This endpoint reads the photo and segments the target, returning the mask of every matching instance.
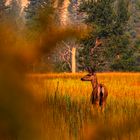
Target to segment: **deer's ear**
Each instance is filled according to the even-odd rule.
[[[92,74],[96,73],[95,72],[95,68],[91,68]]]
[[[93,72],[95,73],[91,73],[94,75],[96,75],[96,72]]]
[[[88,66],[86,66],[85,69],[87,71],[90,73],[92,73],[92,69]]]
[[[96,75],[96,73],[94,72],[92,72],[92,75]]]
[[[87,72],[88,71],[88,67],[87,66],[84,68]]]

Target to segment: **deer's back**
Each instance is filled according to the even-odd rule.
[[[96,88],[94,89],[93,89],[91,97],[91,100],[92,104],[100,104],[100,107],[103,103],[104,102],[105,102],[107,98],[108,94],[108,92],[106,86],[103,84],[98,84]]]
[[[102,94],[104,100],[105,99],[106,99],[108,95],[108,92],[106,86],[104,84],[100,83],[99,85],[98,83],[98,94],[100,97],[102,93],[103,95]]]

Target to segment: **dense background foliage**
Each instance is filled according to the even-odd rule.
[[[58,44],[58,48],[51,53],[52,54],[42,56],[42,57],[39,63],[44,63],[41,65],[45,68],[40,68],[41,66],[37,66],[36,70],[46,71],[47,69],[45,66],[48,62],[54,67],[55,71],[71,71],[71,55],[69,50],[75,45],[77,49],[77,71],[83,70],[85,66],[89,66],[96,67],[96,70],[101,71],[139,71],[140,69],[139,53],[140,49],[139,44],[139,1],[112,0],[108,0],[88,1],[84,0],[80,2],[76,0],[75,1],[71,0],[68,4],[65,12],[64,10],[65,0],[59,0],[56,5],[56,1],[40,0],[38,1],[34,0],[30,0],[30,4],[26,8],[26,21],[27,25],[32,31],[31,33],[33,34],[33,28],[35,32],[42,32],[39,30],[43,30],[42,23],[40,25],[40,21],[39,12],[41,11],[45,12],[45,17],[49,28],[50,21],[53,21],[53,25],[55,22],[55,26],[68,25],[73,25],[78,26],[83,23],[88,26],[89,26],[91,30],[87,36],[78,41],[79,43],[72,40],[68,40],[63,43]],[[102,42],[101,46],[95,47],[96,38],[99,38]],[[63,19],[62,15],[67,16],[67,19]],[[63,23],[63,20],[66,20],[66,23]],[[66,47],[70,47],[68,51]]]
[[[37,61],[30,64],[29,68],[31,72],[44,72],[48,71],[67,72],[71,71],[71,67],[72,63],[71,58],[71,50],[74,46],[76,49],[76,71],[82,71],[85,66],[89,66],[96,67],[96,71],[140,71],[140,35],[139,37],[140,29],[140,1],[138,0],[133,1],[125,0],[100,0],[96,1],[90,0],[81,0],[83,1],[73,0],[28,0],[29,3],[23,8],[20,1],[13,0],[8,4],[4,3],[7,1],[2,0],[0,3],[0,18],[1,22],[3,22],[10,18],[11,22],[15,26],[15,30],[26,28],[27,29],[26,36],[27,40],[31,41],[34,40],[38,40],[38,42],[42,42],[40,37],[46,28],[50,29],[53,24],[53,27],[66,26],[73,26],[74,29],[82,25],[90,27],[90,31],[87,36],[79,40],[73,39],[62,40],[57,46],[54,50],[39,57]],[[95,43],[97,38],[102,42],[100,46],[95,47]]]

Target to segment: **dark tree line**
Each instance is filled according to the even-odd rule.
[[[97,71],[139,71],[140,66],[139,57],[139,42],[138,33],[135,32],[135,27],[131,25],[136,22],[136,17],[133,16],[133,12],[139,13],[139,9],[134,6],[139,5],[135,2],[126,0],[100,0],[96,1],[92,0],[85,0],[81,1],[79,5],[77,0],[75,1],[71,0],[68,7],[69,17],[72,21],[73,24],[75,20],[76,27],[79,19],[79,22],[85,21],[83,22],[87,25],[91,27],[91,31],[88,36],[80,41],[80,46],[77,50],[77,64],[78,70],[82,70],[86,66],[96,66]],[[39,11],[36,9],[44,9],[46,11],[43,11],[48,19],[55,15],[55,19],[58,19],[52,21],[56,22],[60,21],[59,16],[61,9],[62,3],[63,5],[64,0],[60,0],[57,8],[54,9],[53,5],[55,1],[43,0],[30,0],[30,3],[26,9],[26,14],[27,24],[32,27],[35,31],[43,29],[42,25],[39,24],[40,20],[37,16]],[[102,43],[97,47],[95,47],[95,43],[98,38]],[[60,67],[63,62],[57,61],[57,69],[62,69],[58,67]],[[44,24],[49,24],[49,20]],[[48,7],[49,10],[47,10],[44,7]],[[53,57],[49,56],[49,58],[53,59]],[[137,19],[137,23],[139,23],[138,18]],[[65,70],[68,70],[67,66]],[[60,24],[56,24],[56,26],[58,25]],[[133,9],[136,8],[136,10]]]
[[[132,1],[126,0],[84,0],[80,1],[76,0],[70,0],[67,8],[69,21],[71,21],[71,25],[79,26],[81,22],[90,27],[90,32],[86,38],[80,40],[79,47],[77,47],[77,70],[81,71],[86,66],[95,66],[98,71],[140,71],[140,35],[139,37],[140,29],[140,24],[139,20],[140,12],[140,4],[139,0]],[[60,16],[63,11],[63,5],[66,0],[28,0],[29,4],[25,7],[23,12],[25,16],[24,20],[25,26],[28,29],[26,33],[27,40],[35,39],[41,42],[40,36],[46,27],[50,28],[52,24],[57,27],[60,26],[61,22]],[[11,18],[12,23],[14,24],[16,28],[21,27],[21,22],[23,25],[23,20],[21,12],[21,1],[11,0],[10,4],[8,5],[5,4],[6,0],[0,0],[0,20],[1,22]],[[48,65],[48,60],[53,63],[54,67],[56,64],[56,69],[60,71],[62,70],[61,66],[65,63],[63,59],[57,59],[59,54],[63,55],[65,51],[65,46],[63,42],[58,49],[48,55],[42,56],[39,63],[44,65]],[[70,71],[69,67],[67,63],[63,70]],[[65,42],[71,46],[71,40],[68,40]],[[97,39],[101,43],[97,47],[96,43]],[[38,69],[38,70],[42,69],[40,64]],[[42,70],[45,71],[47,66]],[[74,45],[78,46],[77,44]]]
[[[81,42],[81,47],[79,55],[79,60],[81,64],[81,65],[80,69],[87,65],[92,66],[96,66],[97,71],[105,71],[103,70],[110,71],[132,71],[139,70],[137,59],[134,54],[139,50],[135,47],[134,41],[132,45],[132,41],[134,38],[133,39],[129,31],[129,24],[130,18],[131,16],[129,7],[131,3],[129,1],[123,0],[100,0],[96,1],[90,0],[88,1],[83,1],[80,6],[80,12],[86,13],[85,14],[85,23],[89,25],[92,29],[90,33],[87,38],[83,39]],[[101,45],[95,48],[94,49],[95,45],[96,38],[98,38],[102,41]],[[93,52],[91,51],[94,50]]]
[[[16,1],[18,0],[12,0],[8,3],[10,4],[6,4],[6,0],[1,0],[0,3],[0,22],[9,22],[10,20],[11,24],[12,24],[16,27],[14,28],[18,28],[21,27],[22,23],[21,25],[22,20],[21,13],[21,2],[20,0]]]

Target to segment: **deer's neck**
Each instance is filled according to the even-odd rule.
[[[95,79],[91,81],[92,87],[94,89],[98,88],[98,83],[97,79]]]

